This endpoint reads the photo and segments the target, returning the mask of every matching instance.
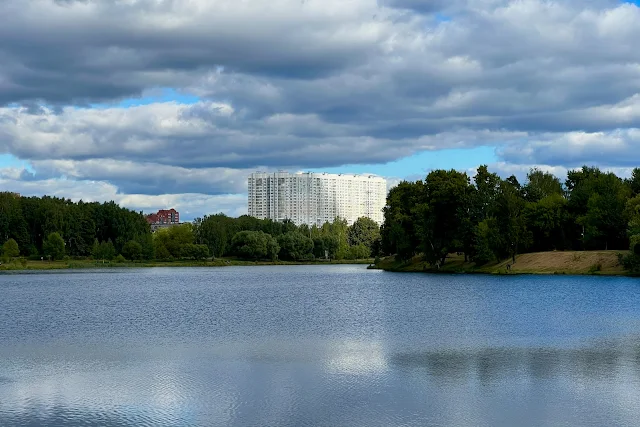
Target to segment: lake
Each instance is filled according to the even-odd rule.
[[[640,419],[640,280],[625,278],[550,276],[447,276],[393,273],[370,270],[360,265],[203,268],[162,268],[29,273],[0,276],[0,426],[330,426],[637,426]]]

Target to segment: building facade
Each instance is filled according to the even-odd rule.
[[[180,224],[179,212],[172,208],[173,209],[160,210],[156,213],[147,215],[146,218],[147,222],[150,224],[152,233],[156,231],[160,228],[165,228]]]
[[[272,173],[255,172],[250,175],[248,181],[248,212],[250,216],[277,221],[291,220],[297,225],[305,224],[320,226],[326,222],[331,222],[337,217],[347,220],[350,225],[361,217],[368,217],[380,224],[383,222],[383,209],[386,204],[386,179],[377,176],[369,175],[315,173],[292,173],[282,172]]]

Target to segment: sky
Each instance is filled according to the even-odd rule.
[[[379,174],[392,185],[404,179],[422,179],[434,168],[456,169],[472,173],[481,163],[505,177],[514,174],[521,180],[533,166],[564,177],[567,170],[589,163],[626,177],[640,162],[640,51],[635,45],[640,38],[640,8],[637,3],[607,0],[1,0],[0,5],[0,191],[15,191],[27,196],[44,194],[84,201],[114,201],[132,209],[151,212],[161,208],[177,208],[184,220],[219,212],[234,216],[247,213],[246,179],[255,170],[317,171]]]

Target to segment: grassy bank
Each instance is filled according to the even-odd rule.
[[[172,267],[214,267],[237,266],[276,265],[320,265],[343,264],[372,264],[374,259],[352,260],[338,260],[326,261],[322,260],[314,261],[297,262],[281,261],[272,262],[264,261],[248,261],[231,258],[221,258],[219,259],[204,261],[182,260],[168,262],[168,261],[116,262],[105,261],[105,262],[86,259],[81,260],[33,261],[29,260],[24,264],[18,260],[11,261],[0,265],[0,271],[48,270],[77,269],[104,268],[131,268]]]
[[[618,254],[626,252],[622,251],[573,251],[555,252],[547,252],[523,254],[517,256],[515,264],[508,270],[507,265],[512,263],[511,259],[500,262],[477,266],[473,263],[465,262],[464,256],[452,254],[447,259],[444,265],[438,270],[433,268],[423,260],[421,256],[417,256],[406,262],[396,261],[394,257],[387,257],[381,260],[375,267],[386,271],[409,272],[503,274],[560,274],[583,275],[589,274],[608,275],[625,275],[626,271],[619,262]]]

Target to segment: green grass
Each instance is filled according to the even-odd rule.
[[[232,258],[218,258],[214,260],[200,261],[190,260],[125,262],[121,263],[106,261],[105,262],[86,259],[75,260],[37,261],[28,260],[25,267],[19,260],[13,260],[7,263],[0,264],[0,271],[48,270],[75,269],[108,268],[142,268],[165,267],[218,267],[233,266],[304,265],[354,264],[373,264],[373,258],[361,260],[338,260],[326,261],[322,260],[298,262],[282,261],[268,262],[270,261],[249,261]]]

